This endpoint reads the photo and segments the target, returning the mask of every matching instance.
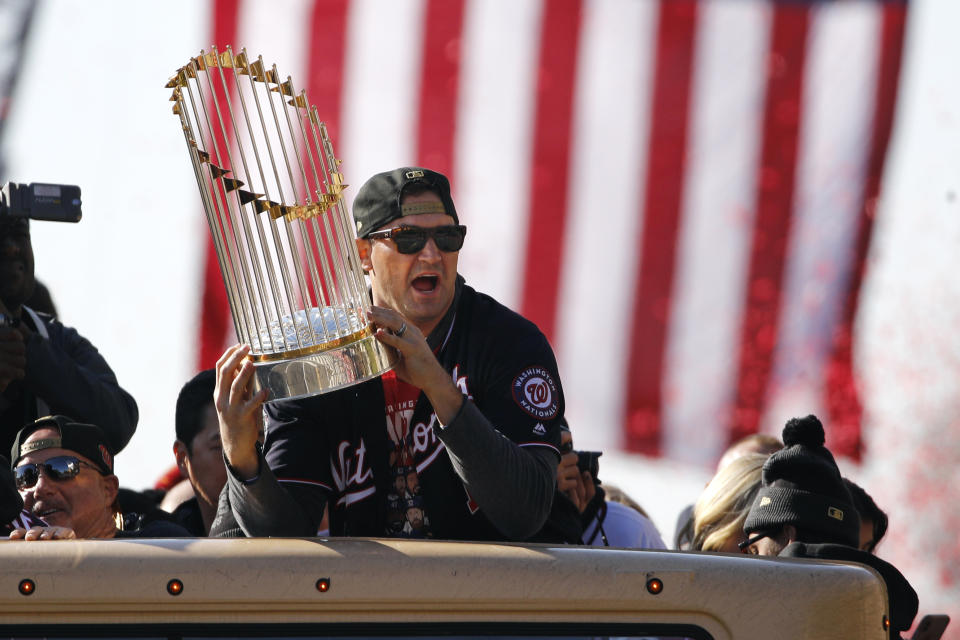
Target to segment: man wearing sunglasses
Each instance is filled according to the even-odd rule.
[[[467,234],[454,206],[447,177],[427,169],[407,167],[373,176],[360,188],[353,207],[362,266],[369,277],[373,308],[370,317],[380,341],[400,351],[400,364],[382,377],[341,391],[305,399],[280,401],[267,406],[266,436],[262,456],[257,453],[255,418],[266,396],[247,393],[252,371],[246,346],[231,347],[219,361],[216,397],[228,477],[211,535],[291,536],[314,535],[327,505],[332,535],[388,536],[457,539],[523,540],[538,532],[546,519],[553,496],[564,402],[554,355],[544,336],[533,324],[467,285],[457,272],[458,256]]]
[[[75,532],[70,528],[50,526],[23,507],[24,503],[16,488],[13,474],[6,456],[0,455],[0,535],[8,535],[13,539],[20,539],[28,541],[39,540],[71,539],[76,537]]]
[[[131,528],[126,525],[117,500],[119,482],[113,471],[113,455],[103,431],[94,425],[78,423],[65,416],[47,416],[29,424],[17,433],[11,452],[11,458],[15,484],[26,510],[50,525],[73,530],[78,538],[149,537],[179,537],[188,535],[186,530],[170,522],[154,521],[145,526]],[[11,534],[11,538],[26,537],[30,531],[18,529]],[[128,524],[137,518],[127,518]]]

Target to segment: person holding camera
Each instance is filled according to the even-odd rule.
[[[18,430],[40,417],[57,413],[70,415],[82,421],[101,425],[114,451],[120,451],[132,437],[138,421],[138,407],[132,396],[121,388],[113,372],[94,346],[74,329],[64,326],[51,316],[34,311],[25,305],[34,289],[34,261],[28,217],[2,212],[0,216],[0,450],[9,450]]]
[[[666,549],[665,544],[652,521],[635,509],[619,502],[609,501],[598,477],[601,452],[573,450],[572,434],[565,424],[561,431],[561,457],[557,473],[558,498],[561,493],[570,501],[580,514],[582,527],[581,542],[586,545],[646,549]],[[554,513],[560,511],[555,504]]]

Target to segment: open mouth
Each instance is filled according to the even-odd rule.
[[[419,276],[412,281],[413,288],[422,293],[430,293],[436,290],[439,281],[439,277],[435,275],[428,275],[424,276]]]

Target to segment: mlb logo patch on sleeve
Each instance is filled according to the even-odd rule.
[[[513,381],[511,387],[514,400],[526,413],[539,420],[548,420],[554,418],[558,412],[558,396],[557,385],[547,370],[537,366],[524,369]]]

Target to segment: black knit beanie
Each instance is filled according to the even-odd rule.
[[[857,547],[859,542],[860,520],[832,454],[824,446],[825,439],[823,426],[816,416],[810,415],[804,418],[794,418],[787,422],[782,434],[784,448],[770,455],[762,469],[762,485],[744,523],[744,530],[748,535],[757,532],[773,532],[788,524],[823,537],[823,542],[831,542]]]

